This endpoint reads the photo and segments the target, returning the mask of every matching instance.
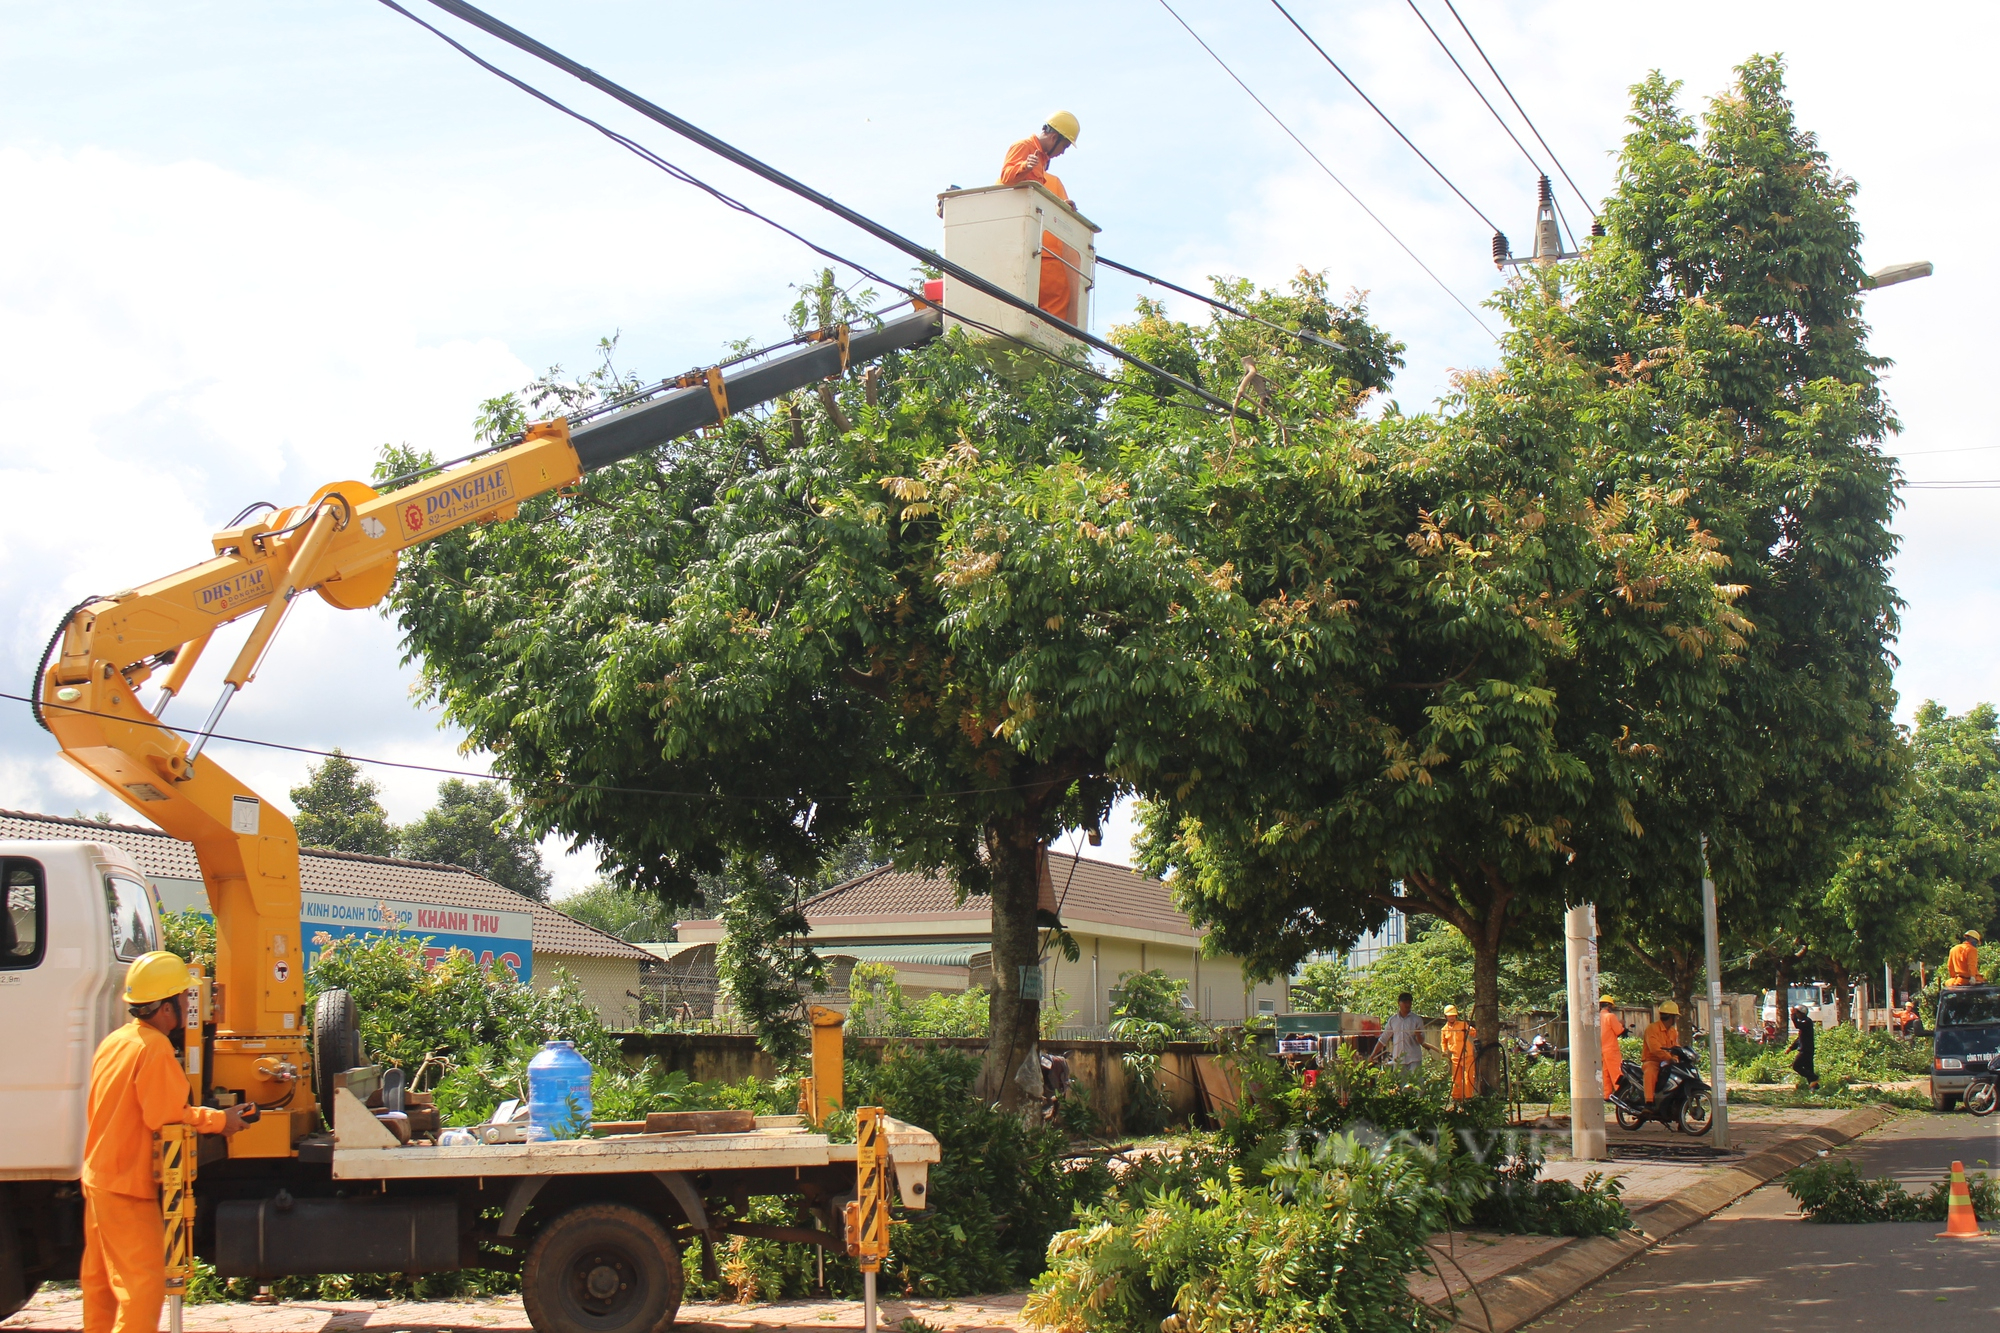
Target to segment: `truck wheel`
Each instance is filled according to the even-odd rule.
[[[313,1015],[313,1091],[329,1130],[333,1123],[334,1076],[359,1066],[362,1062],[359,1035],[351,996],[345,989],[329,989],[316,998]]]
[[[672,1326],[682,1298],[681,1257],[662,1226],[650,1215],[624,1204],[589,1204],[562,1213],[542,1228],[528,1250],[522,1276],[523,1305],[537,1333],[666,1333]]]
[[[1931,1098],[1933,1105],[1934,1111],[1941,1113],[1949,1113],[1956,1109],[1959,1099],[1958,1094],[1950,1094],[1933,1092]]]

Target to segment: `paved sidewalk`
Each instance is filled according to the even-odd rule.
[[[525,1333],[530,1327],[519,1296],[436,1302],[313,1301],[275,1305],[215,1304],[185,1307],[185,1333],[410,1333]],[[859,1330],[864,1322],[859,1302],[792,1301],[746,1305],[692,1302],[683,1305],[674,1327],[687,1333],[780,1333],[811,1330]],[[880,1328],[890,1333],[909,1315],[944,1333],[1009,1333],[1021,1327],[1022,1294],[1006,1294],[936,1302],[887,1300],[880,1306]],[[82,1327],[80,1297],[73,1291],[44,1291],[13,1317],[0,1322],[0,1329],[69,1333]]]
[[[1690,1139],[1652,1124],[1633,1134],[1610,1129],[1611,1162],[1574,1162],[1567,1159],[1567,1126],[1561,1118],[1525,1128],[1548,1156],[1543,1175],[1580,1182],[1591,1172],[1617,1177],[1640,1230],[1612,1240],[1460,1233],[1436,1237],[1439,1273],[1415,1279],[1412,1286],[1431,1304],[1455,1300],[1462,1327],[1488,1333],[1508,1333],[1666,1239],[1713,1214],[1783,1171],[1880,1125],[1894,1114],[1885,1107],[1843,1111],[1738,1106],[1731,1108],[1732,1151],[1715,1156],[1702,1139]],[[224,1304],[187,1307],[185,1333],[514,1333],[529,1329],[519,1297],[441,1302],[290,1302],[276,1306]],[[862,1328],[861,1306],[855,1302],[793,1301],[745,1305],[694,1302],[683,1306],[676,1327],[694,1333],[779,1333],[794,1330]],[[1007,1333],[1024,1328],[1019,1293],[939,1301],[883,1301],[880,1324],[889,1333],[910,1315],[942,1333]],[[74,1333],[81,1328],[80,1301],[73,1290],[41,1292],[18,1314],[0,1323],[0,1333]]]

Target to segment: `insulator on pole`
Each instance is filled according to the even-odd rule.
[[[1504,267],[1511,253],[1510,246],[1505,234],[1496,230],[1492,239],[1492,258],[1497,270]]]
[[[1545,207],[1553,207],[1553,193],[1550,178],[1545,174],[1539,177],[1539,184],[1538,205]]]

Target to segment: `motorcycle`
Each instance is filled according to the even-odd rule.
[[[1619,1127],[1627,1132],[1637,1130],[1650,1120],[1660,1122],[1672,1131],[1698,1136],[1706,1133],[1713,1121],[1713,1099],[1711,1086],[1702,1078],[1694,1051],[1682,1046],[1669,1047],[1666,1059],[1661,1062],[1656,1085],[1656,1099],[1650,1106],[1645,1099],[1643,1069],[1640,1061],[1623,1060],[1617,1091],[1611,1099]]]
[[[1962,1104],[1971,1115],[1981,1117],[1992,1114],[2000,1105],[2000,1070],[1990,1070],[1974,1076],[1963,1091]]]

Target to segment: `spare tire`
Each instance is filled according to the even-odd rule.
[[[350,993],[343,989],[330,989],[320,994],[314,1005],[312,1030],[313,1048],[313,1092],[328,1129],[333,1123],[334,1077],[363,1064],[358,1028]]]

